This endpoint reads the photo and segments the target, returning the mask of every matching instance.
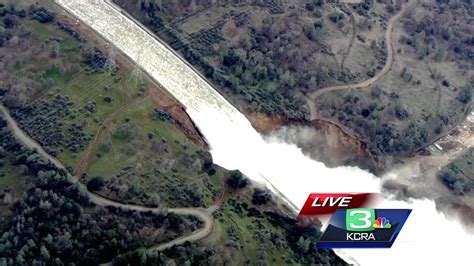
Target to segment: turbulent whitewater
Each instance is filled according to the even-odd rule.
[[[238,169],[255,181],[265,184],[296,209],[300,208],[310,192],[380,192],[380,179],[369,173],[353,167],[327,168],[322,163],[314,161],[307,157],[295,145],[280,142],[277,138],[264,139],[256,132],[247,119],[177,55],[110,4],[104,1],[92,0],[56,0],[56,2],[99,33],[113,45],[122,51],[182,103],[209,143],[215,163],[229,169]],[[449,221],[441,214],[436,211],[434,202],[417,200],[409,203],[387,199],[378,207],[399,208],[413,208],[413,212],[392,249],[362,250],[343,250],[344,258],[351,257],[363,265],[388,264],[443,264],[470,261],[470,256],[468,250],[474,238],[466,233],[457,221]],[[388,176],[381,179],[394,177]]]

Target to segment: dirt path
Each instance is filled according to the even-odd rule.
[[[342,61],[341,59],[340,70],[342,71],[344,70],[345,62],[349,56],[350,53],[354,44],[356,36],[356,24],[355,19],[353,13],[351,13],[350,18],[351,25],[352,29],[351,30],[351,39],[349,47],[348,46],[347,50],[343,56]]]
[[[86,171],[89,167],[92,160],[96,154],[98,147],[104,136],[107,131],[106,130],[112,121],[116,119],[117,116],[121,114],[133,105],[140,102],[145,99],[146,99],[146,95],[137,98],[132,101],[126,103],[121,106],[109,115],[101,124],[92,142],[89,146],[87,150],[77,165],[74,171],[74,175],[80,178]]]
[[[190,235],[182,236],[172,240],[169,242],[155,245],[149,248],[151,250],[163,250],[173,246],[182,244],[188,241],[192,242],[202,239],[211,233],[213,226],[213,217],[209,212],[202,208],[172,208],[168,209],[156,208],[152,208],[128,204],[124,204],[110,200],[87,190],[83,184],[79,182],[78,178],[75,176],[71,176],[71,181],[78,186],[83,188],[91,202],[100,206],[111,206],[125,210],[144,212],[151,212],[157,214],[173,213],[179,215],[193,216],[204,222],[204,227],[193,231]],[[13,134],[23,145],[30,149],[37,150],[39,154],[45,157],[59,169],[66,169],[62,163],[44,151],[38,143],[32,139],[22,130],[18,126],[5,107],[0,103],[0,113],[2,114]]]
[[[317,98],[323,94],[328,92],[349,89],[355,89],[368,87],[377,81],[389,71],[393,64],[395,51],[394,53],[393,36],[393,28],[396,22],[401,18],[405,11],[411,9],[407,6],[413,7],[408,1],[397,14],[390,18],[387,27],[385,34],[385,41],[387,48],[387,60],[384,66],[381,71],[377,73],[374,77],[358,83],[333,86],[323,88],[309,94],[308,95],[307,100],[310,111],[311,120],[316,119],[317,117],[317,111],[314,105]]]

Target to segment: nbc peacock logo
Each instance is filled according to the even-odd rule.
[[[389,220],[384,217],[378,217],[373,224],[373,227],[377,229],[390,229],[391,227],[390,220]]]

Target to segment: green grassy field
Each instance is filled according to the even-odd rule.
[[[20,50],[17,55],[19,59],[16,63],[9,65],[10,74],[19,77],[27,77],[33,81],[42,83],[46,80],[49,86],[41,88],[31,101],[50,100],[56,96],[67,96],[73,104],[70,108],[71,114],[63,119],[65,126],[61,131],[66,137],[71,136],[67,126],[76,123],[83,126],[84,132],[93,138],[101,125],[112,113],[127,102],[132,101],[145,91],[143,81],[132,78],[130,69],[107,68],[100,71],[91,71],[84,61],[83,49],[93,44],[81,42],[62,30],[54,23],[42,23],[25,17],[22,21],[22,26],[34,34],[24,37],[26,42],[32,42],[28,48]],[[74,168],[86,149],[75,152],[63,148],[57,157],[66,165]],[[95,112],[89,112],[85,110],[89,103],[95,103]],[[50,56],[56,45],[59,49],[59,55],[54,57]],[[14,32],[21,31],[20,26]],[[109,103],[104,97],[110,98]],[[20,2],[26,7],[26,2]],[[40,55],[35,50],[41,50]],[[102,51],[105,55],[109,51]],[[5,49],[5,53],[11,52]],[[38,64],[41,58],[42,63]]]
[[[185,188],[199,192],[203,197],[203,205],[211,205],[213,198],[213,187],[219,184],[219,173],[210,178],[207,173],[201,171],[201,161],[196,152],[201,149],[190,140],[171,122],[152,119],[152,113],[155,107],[151,99],[147,98],[134,104],[127,110],[122,113],[109,125],[103,141],[99,145],[98,153],[93,159],[87,172],[88,177],[100,176],[110,181],[113,176],[119,176],[128,187],[140,188],[149,194],[159,193],[161,199],[169,205],[175,204],[174,192],[176,187]],[[129,124],[133,129],[133,133],[128,137],[118,136],[118,128]],[[110,147],[104,148],[103,142],[108,142]],[[162,148],[155,147],[162,144]]]
[[[20,169],[16,166],[11,165],[10,160],[8,157],[4,159],[5,161],[5,165],[3,165],[0,169],[3,173],[3,176],[0,176],[0,190],[2,190],[8,187],[13,187],[15,191],[19,192],[21,193],[26,187],[27,177],[24,176],[19,173]]]
[[[108,152],[103,153],[100,158],[95,159],[88,172],[91,175],[98,175],[107,176],[111,175],[119,169],[137,161],[140,156],[150,157],[153,154],[144,154],[152,151],[143,150],[133,154],[129,154],[125,146],[130,143],[130,139],[124,139],[116,136],[115,133],[118,125],[123,123],[126,119],[139,126],[139,131],[135,139],[140,146],[136,148],[147,148],[146,144],[148,137],[148,133],[152,133],[154,138],[166,140],[170,147],[171,152],[174,154],[184,153],[190,155],[197,150],[196,144],[191,141],[170,122],[151,120],[151,114],[154,107],[150,99],[147,98],[135,104],[129,109],[118,116],[111,124],[108,129],[107,134],[112,142],[112,149]],[[151,162],[144,162],[148,164]]]

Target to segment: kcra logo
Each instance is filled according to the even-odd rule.
[[[410,209],[375,209],[367,207],[377,199],[377,194],[372,193],[344,194],[339,193],[335,194],[331,194],[325,193],[323,194],[311,193],[300,213],[300,216],[310,216],[328,214],[332,214],[328,225],[322,236],[317,244],[317,248],[388,248],[392,246],[403,226],[411,211]]]

